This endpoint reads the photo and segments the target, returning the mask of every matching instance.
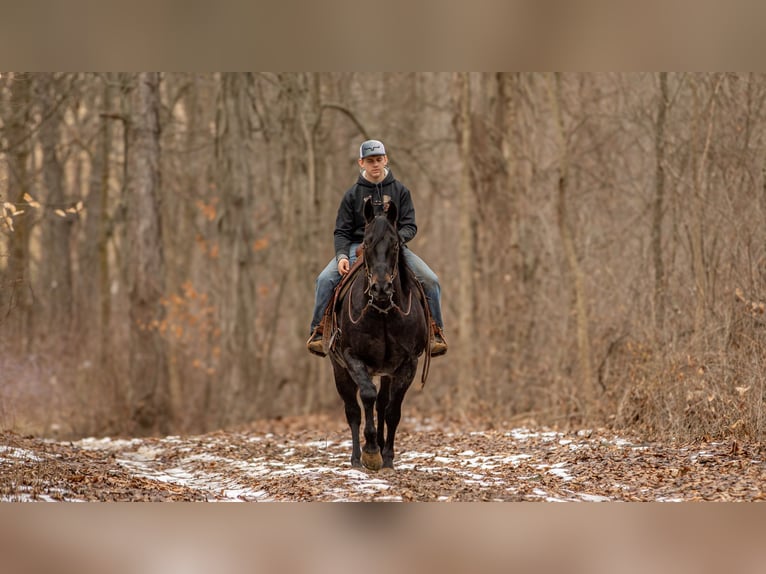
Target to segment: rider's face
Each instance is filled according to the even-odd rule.
[[[377,182],[382,180],[385,174],[384,167],[388,164],[387,156],[370,156],[359,160],[359,164],[362,169],[366,171],[367,179]]]

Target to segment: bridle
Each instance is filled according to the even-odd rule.
[[[410,290],[408,299],[407,310],[405,311],[394,302],[394,289],[391,293],[385,307],[379,306],[375,301],[371,292],[372,284],[372,271],[369,266],[368,258],[364,257],[363,262],[365,274],[366,286],[364,293],[369,296],[367,302],[356,321],[351,314],[351,296],[348,297],[348,312],[350,321],[355,325],[359,322],[368,308],[372,308],[384,314],[388,314],[392,310],[398,311],[401,315],[406,316],[410,314],[412,307],[412,290]],[[394,257],[394,266],[391,277],[391,281],[393,284],[399,273],[399,263],[400,241],[395,242]],[[370,248],[375,246],[364,243],[363,248],[365,253],[370,253]],[[389,222],[389,226],[396,232],[395,229]]]
[[[372,279],[372,272],[369,266],[367,257],[365,257],[363,262],[365,270],[366,282],[367,286],[364,292],[369,296],[367,305],[385,314],[395,306],[393,299],[393,289],[389,296],[388,305],[384,308],[379,306],[374,300],[371,290],[373,282]],[[397,241],[395,245],[393,262],[394,260],[394,267],[391,276],[391,282],[393,283],[398,273],[399,242]],[[370,253],[369,249],[373,246],[371,245],[364,245],[364,250],[366,253]]]

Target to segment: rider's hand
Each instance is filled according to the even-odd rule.
[[[338,263],[338,272],[339,272],[341,276],[343,276],[348,273],[350,265],[349,263],[349,259],[343,258],[345,259],[341,259]]]

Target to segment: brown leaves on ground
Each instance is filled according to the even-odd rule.
[[[600,429],[563,433],[545,429],[470,429],[411,419],[403,420],[398,434],[396,472],[371,472],[350,468],[350,434],[344,422],[330,417],[314,416],[277,421],[262,421],[241,429],[198,436],[137,439],[85,439],[74,442],[54,442],[8,433],[0,435],[0,500],[169,501],[602,501],[762,500],[766,476],[763,453],[759,445],[738,443],[647,444]]]

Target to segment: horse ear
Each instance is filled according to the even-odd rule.
[[[364,201],[363,212],[366,222],[370,223],[374,217],[374,209],[372,205],[372,200],[368,199]]]
[[[392,202],[389,201],[387,205],[386,214],[389,222],[395,227],[396,227],[398,215],[396,205]]]

